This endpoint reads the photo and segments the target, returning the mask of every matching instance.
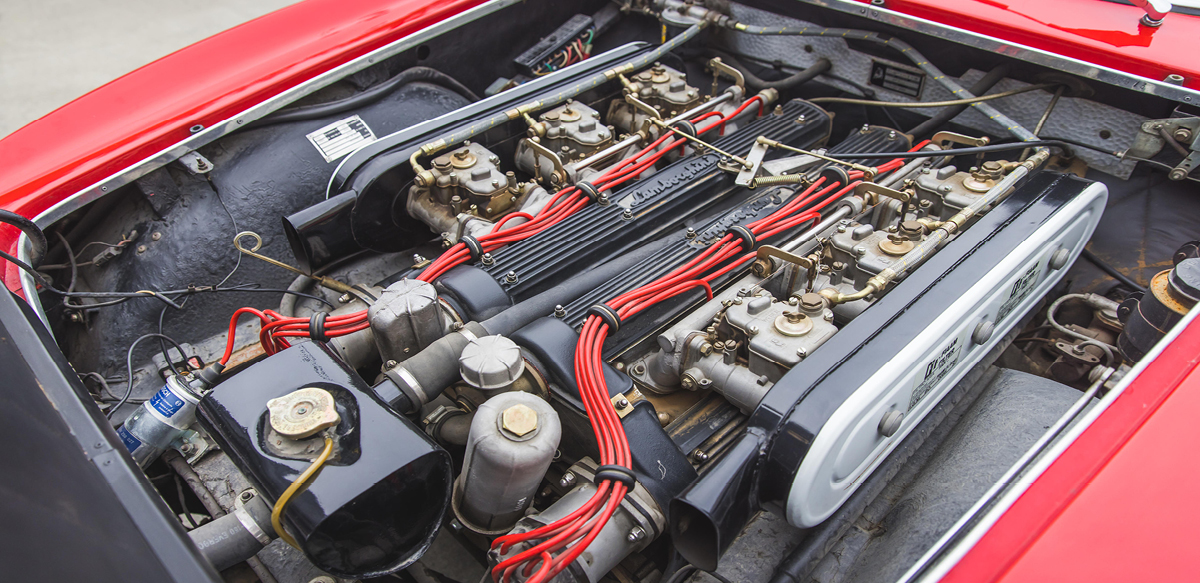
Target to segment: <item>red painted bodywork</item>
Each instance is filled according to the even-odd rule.
[[[480,0],[308,0],[256,19],[185,48],[130,73],[83,96],[0,140],[0,207],[33,217],[73,194],[187,138],[193,125],[209,126],[232,117],[269,98],[369,52],[479,4]],[[0,249],[13,250],[17,231],[0,224]],[[4,262],[4,279],[10,289],[19,289],[16,268]]]
[[[268,98],[364,54],[483,2],[479,0],[307,0],[192,45],[101,87],[0,140],[0,206],[33,217],[63,199],[188,137],[190,127],[221,122]],[[1200,409],[1200,322],[1190,326],[1047,471],[946,578],[951,581],[1183,580],[1193,578],[1191,518],[1200,510],[1194,484],[1200,483],[1200,464],[1192,463],[1193,411]],[[1185,75],[1187,87],[1200,88],[1200,18],[1171,13],[1158,30],[1140,26],[1138,8],[1097,0],[887,0],[893,10],[1157,80],[1173,73]],[[16,231],[0,225],[0,249],[13,249]],[[4,283],[17,290],[16,268],[5,264]]]
[[[1017,582],[1192,581],[1197,579],[1195,519],[1200,515],[1200,467],[1194,456],[1200,441],[1195,428],[1200,401],[1200,320],[1196,320],[1175,339],[1029,488],[942,581],[947,582]]]
[[[1200,17],[1176,13],[1168,14],[1162,25],[1156,28],[1140,24],[1140,17],[1146,13],[1138,7],[1099,0],[887,0],[886,7],[899,12],[1159,81],[1171,74],[1183,75],[1186,88],[1200,89],[1200,61],[1194,57],[1200,46]]]

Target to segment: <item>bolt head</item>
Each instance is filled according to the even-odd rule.
[[[156,232],[152,233],[151,238],[153,241],[157,241],[161,239],[163,237],[162,236],[161,232]]]
[[[396,360],[387,360],[385,363],[385,369],[389,369],[393,368],[399,364]]]
[[[561,487],[568,487],[572,485],[576,480],[576,476],[571,472],[566,472],[562,477],[559,482]]]
[[[140,254],[143,253],[147,250],[147,246],[145,245],[140,245],[136,247],[136,252]]]
[[[505,409],[502,415],[502,428],[520,437],[528,434],[537,429],[537,413],[531,408],[523,404],[518,404]]]

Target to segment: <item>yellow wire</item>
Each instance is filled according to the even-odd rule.
[[[301,550],[296,540],[286,532],[282,524],[282,514],[287,504],[291,498],[301,493],[308,487],[308,483],[322,467],[331,454],[333,447],[333,440],[329,437],[325,437],[324,448],[322,452],[304,472],[294,481],[290,485],[276,501],[271,516],[271,525],[280,538],[296,549]]]

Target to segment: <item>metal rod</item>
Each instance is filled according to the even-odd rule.
[[[853,210],[848,206],[841,206],[828,216],[823,218],[821,222],[802,233],[780,247],[781,250],[791,253],[795,251],[799,246],[813,239],[823,231],[828,228],[829,224],[843,219],[849,216]]]
[[[756,140],[769,146],[805,155],[809,155],[826,161],[850,167],[863,172],[869,176],[873,176],[877,172],[875,168],[870,167],[855,163],[833,158],[807,150],[796,148],[768,138],[761,136]]]
[[[711,150],[719,154],[727,157],[746,168],[752,168],[752,164],[740,157],[717,148],[709,143],[678,130],[668,125],[663,121],[654,119],[652,122],[656,125],[688,140],[699,144],[703,147]]]
[[[670,118],[666,123],[672,123],[683,120],[687,120],[698,114],[706,112],[712,109],[717,105],[729,100],[734,96],[733,93],[725,92],[724,93],[674,117]]]
[[[638,144],[642,141],[642,135],[635,133],[628,136],[624,139],[608,147],[593,154],[573,165],[573,170],[577,172],[593,165],[619,153],[629,147]]]
[[[1059,86],[1052,97],[1046,109],[1037,123],[1033,131],[1034,136],[1039,136],[1049,116],[1066,89],[1066,86]],[[1026,148],[1019,157],[1019,161],[1024,161],[1030,153],[1032,149]]]

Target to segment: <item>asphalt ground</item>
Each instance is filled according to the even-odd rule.
[[[96,88],[139,67],[212,35],[296,2],[292,0],[0,0],[0,136],[4,136]]]

